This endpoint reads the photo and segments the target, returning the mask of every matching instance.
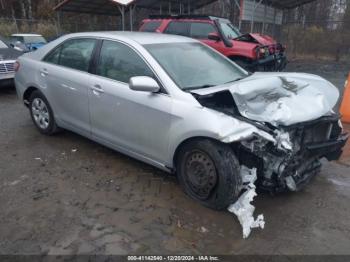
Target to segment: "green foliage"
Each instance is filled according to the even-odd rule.
[[[16,32],[16,27],[15,23],[11,22],[5,22],[1,21],[0,24],[0,35],[3,36],[7,37]]]

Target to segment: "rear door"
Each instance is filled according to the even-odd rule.
[[[90,125],[88,101],[88,92],[90,81],[90,74],[88,73],[93,53],[97,40],[88,38],[72,39],[65,42],[50,53],[45,57],[40,69],[40,82],[45,86],[50,103],[54,107],[54,111],[58,120],[63,122],[65,126],[67,126],[77,131],[90,134]]]

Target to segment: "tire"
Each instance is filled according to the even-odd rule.
[[[31,95],[29,101],[29,108],[31,117],[33,121],[33,122],[39,131],[41,133],[45,135],[52,135],[56,134],[59,130],[59,129],[55,121],[53,112],[51,107],[45,96],[38,90],[35,90]]]
[[[205,206],[217,210],[223,210],[236,201],[241,191],[242,181],[240,174],[240,166],[234,153],[228,145],[222,144],[213,140],[205,139],[191,141],[182,146],[179,151],[176,163],[177,175],[179,182],[184,191],[192,198],[198,201]]]

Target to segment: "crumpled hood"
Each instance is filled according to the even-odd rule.
[[[265,46],[273,45],[277,44],[276,40],[271,37],[267,35],[263,35],[256,33],[250,33],[242,35],[236,39],[238,40],[242,38],[246,38],[254,40],[258,43]]]
[[[271,37],[267,35],[263,35],[255,33],[251,33],[250,35],[257,41],[261,44],[264,45],[273,45],[277,43],[276,40],[275,40]]]
[[[330,113],[337,102],[339,97],[339,92],[336,87],[326,80],[318,76],[314,75],[299,73],[255,73],[253,75],[233,84],[219,86],[211,88],[194,90],[191,92],[200,95],[208,95],[225,90],[229,90],[233,97],[241,115],[252,120],[270,123],[275,126],[287,126],[317,119]]]

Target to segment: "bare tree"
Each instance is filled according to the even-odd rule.
[[[31,0],[27,0],[26,2],[27,6],[27,18],[29,19],[33,19],[32,6],[32,2]]]

